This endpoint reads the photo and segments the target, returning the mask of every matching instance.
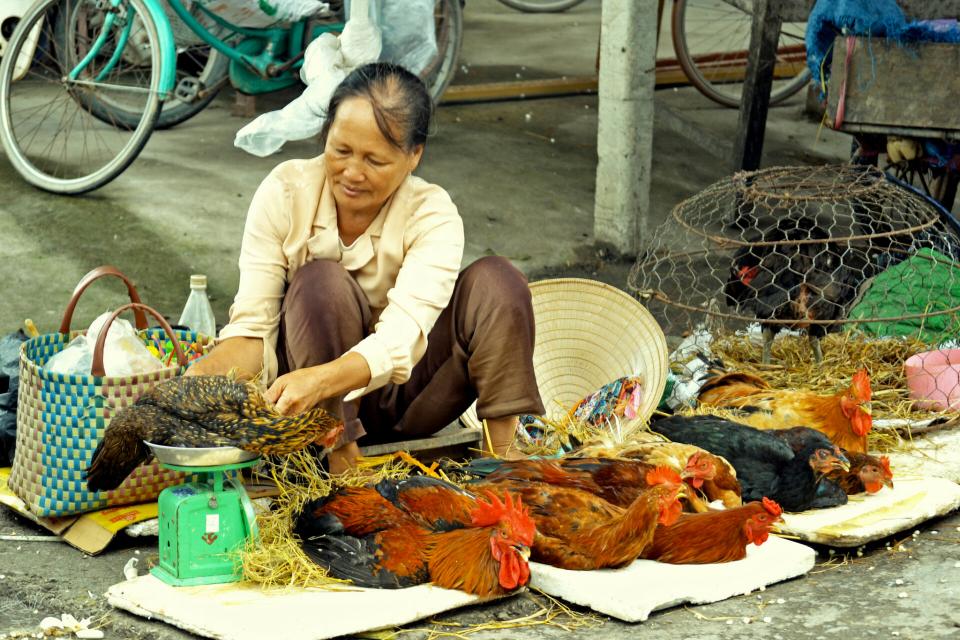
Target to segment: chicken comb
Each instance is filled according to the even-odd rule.
[[[532,545],[535,531],[535,525],[527,510],[522,506],[522,500],[519,495],[515,504],[510,492],[504,493],[505,501],[502,501],[490,490],[484,492],[490,502],[484,502],[481,498],[477,498],[477,504],[471,515],[473,525],[477,527],[495,526],[504,523],[516,537],[517,541],[528,546]]]
[[[853,375],[851,388],[859,401],[863,402],[867,402],[871,400],[871,386],[869,374],[866,369],[860,369]]]
[[[879,460],[882,467],[883,474],[886,479],[893,479],[893,473],[890,466],[890,460],[888,456],[880,456]]]
[[[762,504],[765,510],[769,513],[776,518],[781,516],[782,512],[781,506],[775,501],[767,497],[762,497]]]
[[[686,467],[696,466],[700,462],[701,456],[702,451],[697,451],[690,455],[686,463]]]
[[[677,485],[681,484],[682,479],[678,473],[670,467],[661,465],[647,472],[646,477],[647,483],[651,486],[661,484],[670,484]]]

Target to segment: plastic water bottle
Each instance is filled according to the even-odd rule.
[[[179,319],[179,325],[188,327],[195,332],[216,338],[216,326],[215,317],[207,295],[207,277],[203,275],[190,275],[190,294]]]

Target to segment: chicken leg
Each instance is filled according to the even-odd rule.
[[[808,338],[813,354],[814,361],[818,364],[822,363],[823,357],[822,347],[819,336],[812,332],[808,332]]]
[[[771,364],[771,356],[772,346],[776,333],[772,327],[768,326],[764,326],[762,329],[763,343],[762,357],[761,362],[764,364]]]

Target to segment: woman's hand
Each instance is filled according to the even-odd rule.
[[[326,399],[342,395],[350,391],[362,388],[368,384],[370,379],[370,371],[365,359],[357,353],[348,353],[332,362],[291,372],[277,378],[266,394],[266,398],[275,404],[276,411],[284,415],[295,415],[311,409]]]
[[[295,415],[313,408],[323,400],[333,395],[323,381],[325,370],[330,364],[297,370],[278,377],[267,391],[266,398],[275,404],[276,410],[283,415]]]
[[[203,375],[225,375],[233,368],[239,369],[243,375],[254,378],[256,374],[263,366],[263,342],[261,338],[233,337],[225,340],[216,346],[205,356],[192,363],[185,372],[184,376]]]

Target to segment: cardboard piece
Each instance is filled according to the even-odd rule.
[[[651,612],[684,603],[705,604],[748,593],[761,587],[805,574],[814,566],[815,553],[810,547],[772,536],[766,543],[758,547],[749,544],[746,558],[735,562],[704,565],[674,565],[646,560],[637,560],[629,566],[618,570],[572,571],[531,562],[531,586],[551,595],[627,622],[645,621]]]
[[[90,555],[95,555],[103,551],[120,531],[135,523],[157,518],[158,510],[156,502],[110,508],[84,514],[57,518],[41,518],[30,512],[25,503],[9,489],[7,484],[11,468],[0,468],[0,504],[4,504],[21,515],[59,536],[70,545]],[[248,485],[248,493],[252,498],[274,495],[278,493],[275,485]]]
[[[265,638],[282,638],[286,640],[321,640],[406,624],[452,609],[481,602],[480,598],[458,591],[427,585],[395,590],[350,588],[336,591],[298,588],[266,590],[247,582],[189,587],[171,587],[150,574],[111,586],[106,594],[110,604],[140,616],[157,619],[202,636],[235,640],[261,640]]]
[[[103,551],[120,530],[133,523],[157,517],[157,503],[150,503],[111,508],[79,515],[55,518],[38,517],[28,509],[25,503],[8,488],[7,484],[10,468],[2,468],[0,472],[0,504],[4,504],[26,518],[50,531],[72,546],[90,555],[95,555]]]
[[[925,478],[909,479],[898,477],[898,468],[894,467],[894,489],[885,488],[875,494],[859,494],[850,496],[848,504],[837,507],[784,515],[783,533],[796,536],[805,541],[841,547],[854,547],[910,529],[929,519],[946,514],[960,507],[960,485],[941,478]]]

